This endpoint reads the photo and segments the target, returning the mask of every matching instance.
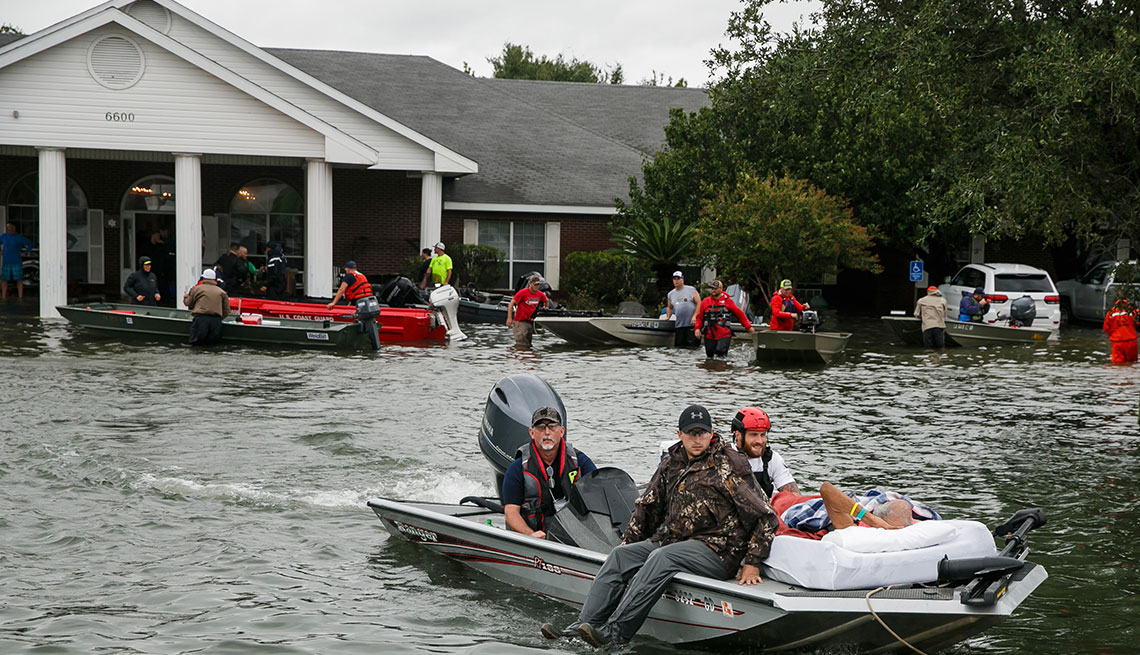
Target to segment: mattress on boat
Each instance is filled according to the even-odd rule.
[[[775,580],[808,588],[829,590],[868,589],[889,585],[932,582],[936,580],[938,563],[944,557],[956,559],[997,555],[994,540],[985,525],[976,521],[947,520],[922,522],[899,530],[882,530],[875,528],[855,527],[829,534],[823,542],[791,536],[777,536],[773,541],[770,554],[762,568],[762,575]],[[896,542],[900,549],[881,552],[857,552],[839,544],[850,540],[852,547],[867,551],[874,551],[890,547],[890,542]],[[843,535],[853,530],[866,532],[856,535]]]

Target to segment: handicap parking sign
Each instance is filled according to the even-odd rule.
[[[909,280],[912,282],[919,282],[923,280],[923,261],[919,260],[911,261],[909,265]]]

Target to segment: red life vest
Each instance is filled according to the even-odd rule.
[[[366,277],[361,272],[354,272],[355,282],[346,289],[345,297],[350,301],[354,301],[363,298],[374,295],[372,288]]]

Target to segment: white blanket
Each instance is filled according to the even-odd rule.
[[[938,562],[945,556],[954,559],[997,555],[994,540],[986,526],[974,521],[950,520],[927,522],[944,526],[937,529],[911,530],[922,523],[895,531],[882,531],[870,528],[854,528],[837,532],[844,533],[854,530],[866,531],[870,535],[852,534],[821,541],[789,536],[777,536],[761,571],[765,577],[813,589],[869,589],[884,585],[932,582],[936,580]],[[860,542],[856,547],[877,549],[885,547],[884,541],[897,540],[900,549],[881,552],[858,552],[839,545],[834,541],[845,541]],[[928,542],[917,547],[916,537],[927,532]],[[871,546],[864,542],[876,542]]]

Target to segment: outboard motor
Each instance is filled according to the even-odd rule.
[[[1036,317],[1036,303],[1028,294],[1013,300],[1010,305],[1009,314],[1010,326],[1023,326],[1028,327],[1032,325],[1033,321]]]
[[[401,308],[422,302],[417,286],[409,278],[399,276],[386,283],[381,289],[378,296],[380,302],[391,307]]]
[[[817,311],[813,310],[803,310],[800,322],[800,331],[806,333],[815,333],[817,328],[821,323]]]
[[[533,374],[524,373],[507,376],[499,380],[492,389],[486,402],[479,435],[479,446],[484,456],[490,463],[494,472],[496,493],[501,490],[503,477],[507,469],[514,460],[519,448],[526,445],[531,439],[529,432],[532,415],[538,408],[547,406],[556,408],[563,417],[563,425],[567,425],[567,418],[564,404],[560,397],[546,381]]]
[[[543,275],[535,270],[518,277],[514,290],[516,293],[527,286],[531,276],[538,275],[541,279],[538,290],[549,296],[552,291],[552,288]]]
[[[742,288],[739,284],[731,284],[724,291],[742,311],[751,318],[753,316],[749,311],[749,296]]]
[[[467,338],[458,325],[458,316],[459,294],[451,285],[441,285],[432,291],[429,297],[429,304],[442,312],[447,328],[447,337],[453,341],[459,341]]]
[[[367,333],[371,344],[374,350],[380,350],[380,341],[378,336],[379,324],[376,320],[380,315],[381,311],[379,302],[375,296],[367,296],[367,297],[356,300],[356,319],[360,326],[361,331]]]

